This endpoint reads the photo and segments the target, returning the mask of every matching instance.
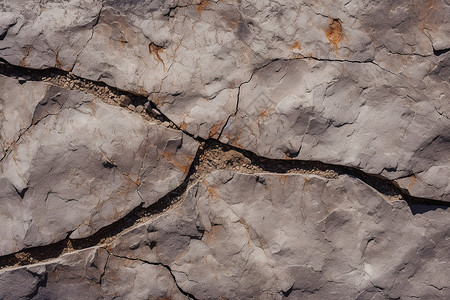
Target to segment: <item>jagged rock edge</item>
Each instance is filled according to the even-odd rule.
[[[193,138],[201,144],[182,184],[168,193],[153,204],[147,207],[139,205],[122,218],[102,228],[92,235],[81,239],[70,239],[69,237],[72,232],[68,232],[66,238],[58,242],[42,246],[27,248],[11,254],[0,256],[0,269],[32,265],[60,257],[68,251],[75,251],[108,244],[113,241],[104,242],[105,239],[116,237],[129,230],[145,218],[157,216],[178,203],[189,187],[196,183],[190,183],[192,176],[196,171],[200,156],[207,150],[213,147],[220,147],[224,151],[234,150],[242,154],[262,169],[264,173],[285,174],[291,169],[307,164],[318,170],[334,170],[339,175],[347,175],[359,179],[382,195],[389,196],[391,195],[379,189],[380,185],[388,185],[390,190],[396,192],[409,206],[416,205],[424,205],[434,209],[440,208],[446,209],[450,206],[449,202],[426,198],[411,196],[407,190],[401,188],[396,182],[378,174],[370,174],[356,168],[352,167],[309,160],[297,160],[273,159],[260,156],[248,150],[239,148],[218,141],[226,123],[217,139],[211,138],[205,140],[190,133],[180,128],[159,110],[156,104],[152,102],[145,96],[113,87],[108,85],[103,82],[86,79],[57,68],[37,69],[15,66],[0,58],[0,74],[9,77],[15,77],[37,73],[36,78],[50,77],[60,75],[69,75],[82,81],[91,83],[98,86],[107,87],[120,94],[133,97],[132,103],[140,103],[146,101],[150,101],[152,107],[160,113],[164,120],[174,124],[177,129]],[[276,61],[283,60],[311,59],[321,61],[331,61],[357,63],[374,63],[370,61],[366,62],[320,59],[308,57],[300,57],[292,59],[275,59],[254,70],[249,80],[242,83],[237,87],[239,92],[242,85],[249,82],[257,71]],[[29,262],[22,262],[15,256],[19,253],[30,253],[33,261]],[[237,94],[236,114],[238,109],[239,93]],[[283,164],[282,168],[269,166]],[[50,252],[50,250],[56,254],[42,254]],[[26,130],[18,137],[17,142]],[[33,81],[43,81],[34,79]]]

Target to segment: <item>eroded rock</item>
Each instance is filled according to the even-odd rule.
[[[90,280],[92,295],[97,295],[100,287],[104,297],[116,296],[146,298],[152,296],[179,295],[178,291],[199,299],[255,299],[299,299],[349,299],[422,298],[445,299],[449,292],[448,282],[450,258],[447,250],[450,245],[447,238],[449,217],[447,211],[439,209],[413,215],[405,201],[388,202],[385,197],[355,178],[344,176],[334,179],[327,179],[314,175],[243,174],[230,171],[217,171],[189,189],[183,203],[121,235],[109,248],[110,256],[101,248],[93,248],[65,255],[48,263],[0,272],[0,282],[5,287],[0,290],[17,293],[9,283],[17,278],[25,288],[19,291],[29,293],[39,287],[39,278],[47,278],[45,287],[37,290],[37,296],[52,295],[59,298],[61,284],[65,285],[65,294],[81,288]],[[173,274],[176,284],[171,279],[167,273]],[[83,274],[82,280],[72,274]]]
[[[8,111],[8,118],[2,120],[6,143],[11,140],[10,150],[1,162],[2,203],[9,208],[1,212],[4,223],[2,236],[9,237],[1,251],[2,255],[17,251],[23,248],[49,244],[63,239],[68,235],[72,238],[86,237],[125,216],[129,211],[142,203],[144,207],[151,205],[183,182],[194,158],[198,144],[191,138],[178,131],[166,128],[158,123],[146,121],[139,116],[103,102],[91,95],[76,91],[71,91],[40,83],[39,88],[43,91],[40,98],[22,98],[3,90],[0,97],[3,101],[4,111]],[[26,90],[34,85],[22,85],[21,90]],[[1,78],[13,87],[17,83]],[[13,120],[9,116],[17,116]]]
[[[337,179],[326,179],[313,175],[297,175],[243,174],[230,171],[217,171],[190,189],[183,203],[177,208],[122,235],[112,246],[111,251],[118,255],[169,265],[180,287],[200,299],[237,298],[241,299],[254,298],[280,299],[284,297],[311,299],[361,299],[409,297],[445,298],[449,291],[446,281],[450,259],[445,249],[449,247],[447,239],[449,217],[447,212],[439,209],[414,216],[405,201],[389,202],[380,194],[360,181],[348,176],[341,176]]]

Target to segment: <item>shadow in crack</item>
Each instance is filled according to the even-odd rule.
[[[444,210],[448,209],[448,206],[440,205],[425,204],[413,203],[408,203],[408,204],[413,215],[426,213],[430,211],[434,211],[438,209],[440,209]]]

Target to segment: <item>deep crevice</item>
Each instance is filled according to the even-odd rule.
[[[450,48],[442,49],[440,49],[438,50],[433,47],[433,52],[435,56],[440,56],[450,51]]]
[[[153,204],[148,207],[139,206],[135,208],[122,218],[101,229],[89,237],[75,240],[67,238],[59,242],[44,246],[30,248],[11,254],[0,257],[0,269],[6,267],[31,264],[48,259],[55,258],[68,251],[77,250],[105,243],[110,239],[131,227],[145,218],[162,213],[169,208],[181,198],[195,178],[201,157],[207,151],[216,149],[223,152],[236,151],[251,161],[251,164],[263,172],[287,174],[293,170],[300,170],[299,173],[348,175],[357,178],[386,196],[399,197],[408,203],[413,214],[422,213],[440,208],[445,210],[450,206],[449,202],[411,196],[406,190],[402,190],[395,182],[379,175],[368,174],[356,168],[325,163],[318,161],[308,161],[281,159],[271,159],[262,157],[250,151],[224,144],[214,139],[203,140],[181,129],[173,123],[163,114],[153,102],[149,101],[146,96],[124,91],[108,86],[104,83],[80,78],[68,72],[53,68],[38,70],[15,66],[6,63],[0,64],[0,74],[10,77],[23,78],[27,81],[44,81],[50,77],[63,76],[79,80],[83,84],[94,87],[87,92],[95,93],[100,88],[107,87],[109,92],[120,98],[126,98],[126,102],[120,105],[126,107],[131,104],[135,107],[148,104],[146,113],[159,121],[171,123],[172,127],[177,129],[192,137],[202,144],[199,148],[186,177],[182,184]],[[22,191],[17,191],[22,198],[25,194],[26,188]],[[239,90],[238,92],[236,112],[239,104]],[[106,162],[105,167],[115,167]],[[273,60],[259,69],[268,65],[277,60]],[[246,82],[242,83],[239,87],[251,80],[251,78]],[[67,90],[76,88],[68,86]]]
[[[102,244],[108,243],[112,238],[136,224],[144,218],[160,214],[177,202],[187,189],[191,176],[195,172],[195,168],[198,163],[199,157],[204,150],[201,146],[199,149],[189,170],[189,172],[182,184],[164,196],[153,204],[147,207],[142,204],[133,209],[125,216],[109,225],[102,228],[92,235],[88,237],[79,239],[69,239],[71,232],[67,234],[67,238],[61,241],[47,245],[24,249],[18,252],[0,257],[0,269],[7,267],[27,265],[50,259],[56,258],[65,253],[75,250],[79,250]]]
[[[25,188],[19,191],[16,187],[15,189],[20,198],[23,199],[25,195],[26,191],[27,193],[28,187]]]

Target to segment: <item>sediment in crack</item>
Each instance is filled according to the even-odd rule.
[[[180,201],[188,188],[215,170],[220,169],[228,169],[246,173],[272,173],[279,174],[290,173],[313,174],[328,178],[335,178],[341,175],[347,175],[357,178],[373,188],[390,200],[403,200],[408,203],[413,214],[440,208],[447,209],[450,203],[442,201],[411,196],[407,191],[403,190],[393,181],[379,175],[368,174],[358,169],[350,167],[325,163],[318,161],[309,161],[274,159],[261,157],[250,151],[225,144],[211,138],[207,140],[197,137],[182,129],[172,122],[144,95],[138,95],[109,86],[101,82],[96,82],[75,76],[68,72],[57,69],[36,70],[0,63],[0,74],[26,81],[45,81],[67,89],[74,89],[94,94],[108,103],[129,108],[129,103],[134,107],[148,105],[143,112],[136,112],[145,118],[154,120],[181,131],[197,140],[201,144],[185,179],[181,185],[148,207],[138,206],[122,218],[98,231],[90,237],[76,240],[67,238],[59,242],[43,246],[25,249],[19,252],[0,257],[0,268],[31,264],[58,257],[63,254],[76,250],[84,249],[92,246],[110,243],[115,237],[131,228],[135,225],[161,213]],[[124,97],[128,102],[123,102]]]

